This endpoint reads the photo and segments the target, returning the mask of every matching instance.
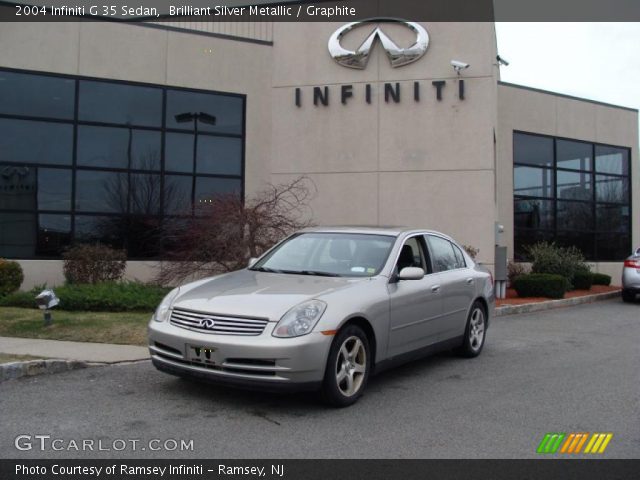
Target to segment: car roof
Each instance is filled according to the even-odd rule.
[[[436,231],[426,229],[414,228],[403,226],[380,226],[358,225],[339,225],[335,226],[323,226],[309,227],[300,231],[303,232],[330,233],[342,233],[371,234],[398,236],[402,234],[413,233],[434,233],[448,238],[448,236]]]

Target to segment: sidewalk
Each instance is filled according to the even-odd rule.
[[[61,359],[91,363],[116,363],[149,359],[148,348],[138,346],[77,342],[9,337],[0,337],[0,353],[20,355],[30,355],[40,357]]]

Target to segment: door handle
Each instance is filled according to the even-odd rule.
[[[474,280],[471,276],[470,278],[467,278],[466,281],[467,284],[473,284]]]
[[[438,293],[440,289],[440,285],[435,285],[431,287],[431,292],[434,293]]]

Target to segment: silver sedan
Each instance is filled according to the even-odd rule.
[[[625,302],[633,302],[637,294],[640,293],[640,247],[633,254],[626,259],[623,266],[622,279],[622,297]]]
[[[167,373],[244,387],[266,389],[317,389],[332,405],[343,406],[352,404],[362,395],[370,375],[394,365],[445,349],[455,349],[465,357],[476,357],[482,350],[494,306],[493,281],[490,273],[477,263],[447,235],[432,231],[398,228],[335,227],[306,229],[289,237],[269,250],[246,269],[201,280],[178,287],[169,293],[158,308],[149,324],[149,348],[155,368]]]

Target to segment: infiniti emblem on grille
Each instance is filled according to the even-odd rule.
[[[207,317],[208,318],[203,318],[200,323],[201,327],[207,329],[213,329],[214,325],[215,327],[215,322],[213,318]]]

